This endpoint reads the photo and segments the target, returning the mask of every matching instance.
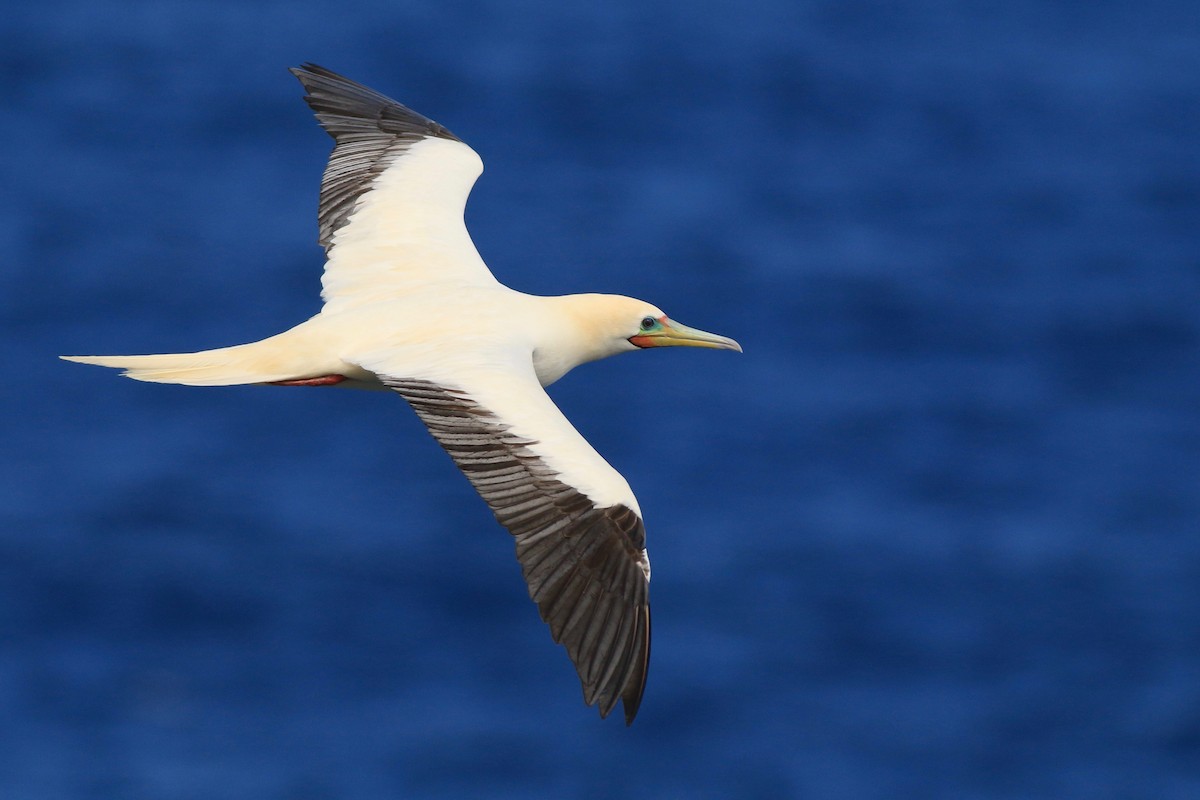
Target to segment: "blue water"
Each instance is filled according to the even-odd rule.
[[[7,380],[0,396],[0,797],[7,798],[826,798],[1200,798],[1200,22],[1193,2],[671,2],[369,3],[44,0],[7,7],[1,24],[0,345]],[[138,384],[54,355],[188,350],[260,339],[317,311],[316,187],[329,147],[284,68],[311,59],[402,99],[472,143],[488,164],[467,212],[477,246],[502,281],[528,292],[615,291],[649,299],[683,322],[739,338],[746,353],[648,352],[583,367],[551,390],[557,402],[639,493],[654,562],[655,647],[645,703],[632,729],[582,706],[575,674],[527,599],[509,540],[398,397],[322,389],[196,389]]]

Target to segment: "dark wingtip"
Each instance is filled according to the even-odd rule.
[[[310,62],[303,62],[300,66],[294,67],[289,67],[288,71],[307,88],[306,79],[314,75],[326,73],[329,71]]]
[[[631,726],[639,710],[644,692],[645,684],[643,680],[640,684],[632,687],[621,697],[625,719],[626,726]]]
[[[645,616],[646,631],[644,636],[645,648],[641,668],[635,671],[632,679],[622,694],[621,698],[627,727],[632,725],[640,707],[647,682],[652,638],[651,633],[651,617],[650,608],[647,604]]]
[[[289,67],[289,72],[304,84],[305,79],[311,77],[322,77],[346,80],[344,77],[326,68],[311,62],[304,62],[297,67]]]
[[[354,121],[368,121],[381,132],[387,134],[411,134],[462,141],[446,128],[379,92],[331,70],[311,62],[304,62],[298,67],[292,67],[288,70],[299,80],[306,92],[305,100],[316,115],[320,123],[335,139],[348,128],[352,128],[354,133],[361,133],[361,124]]]

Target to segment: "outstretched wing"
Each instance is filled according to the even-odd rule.
[[[318,212],[319,242],[327,251],[328,260],[322,282],[322,295],[328,305],[353,305],[435,283],[495,284],[495,279],[477,253],[462,218],[468,194],[483,168],[478,154],[443,127],[383,95],[321,67],[307,64],[291,70],[307,91],[305,98],[322,127],[336,140],[322,179]]]
[[[494,374],[454,387],[425,380],[380,378],[404,397],[516,540],[516,552],[530,593],[556,642],[564,644],[582,683],[585,704],[598,706],[602,716],[607,716],[621,699],[627,724],[635,717],[645,688],[650,647],[649,568],[643,523],[635,500],[626,483],[575,430],[540,387],[530,369],[530,375]]]

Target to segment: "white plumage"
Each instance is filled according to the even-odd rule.
[[[281,334],[250,344],[193,353],[137,356],[73,356],[67,360],[119,368],[136,380],[203,386],[242,384],[333,385],[396,390],[407,400],[516,539],[518,557],[532,596],[555,639],[565,645],[581,679],[585,701],[607,715],[620,699],[631,723],[644,691],[649,652],[648,558],[639,506],[626,481],[575,430],[542,389],[581,363],[649,346],[686,345],[741,350],[733,340],[681,326],[644,301],[609,295],[531,296],[508,289],[495,279],[474,247],[462,218],[467,196],[483,168],[479,156],[447,130],[378,93],[313,64],[293,71],[308,91],[306,99],[336,144],[322,181],[318,223],[327,261],[322,281],[324,306],[316,316]]]

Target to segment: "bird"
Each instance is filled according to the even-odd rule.
[[[512,536],[527,588],[555,642],[564,646],[581,682],[584,702],[605,717],[621,702],[627,726],[637,715],[645,689],[650,655],[650,567],[642,512],[627,482],[575,429],[543,389],[580,364],[622,353],[670,345],[742,351],[736,340],[679,324],[649,302],[612,294],[531,295],[508,288],[495,278],[472,243],[463,217],[469,192],[484,168],[478,154],[446,128],[382,94],[318,65],[307,63],[290,70],[303,86],[306,102],[335,143],[321,180],[318,203],[318,241],[326,253],[319,313],[284,332],[252,343],[188,353],[115,356],[61,356],[64,360],[121,369],[124,376],[141,381],[197,386],[260,385],[378,389],[400,394]]]

